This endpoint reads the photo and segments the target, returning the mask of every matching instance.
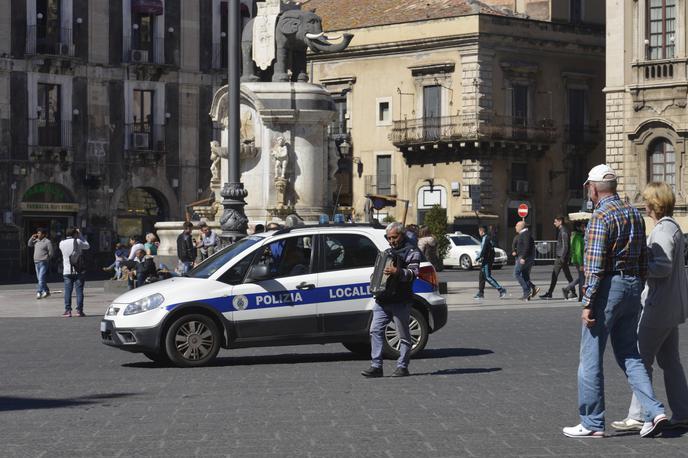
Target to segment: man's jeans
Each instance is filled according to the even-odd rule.
[[[68,275],[64,275],[64,297],[65,311],[72,311],[72,293],[73,289],[76,289],[76,297],[77,305],[76,310],[83,313],[84,291],[84,274],[72,274]]]
[[[523,296],[529,296],[531,291],[534,286],[530,279],[530,272],[534,263],[534,259],[526,260],[524,264],[520,264],[519,258],[517,258],[514,269],[514,276],[516,280],[517,280],[523,291]]]
[[[184,275],[190,271],[193,267],[193,261],[187,262],[180,261],[181,266],[180,275]]]
[[[44,292],[48,293],[50,292],[46,281],[48,270],[49,265],[48,261],[39,261],[35,263],[35,267],[37,278],[37,293],[41,293]]]
[[[371,366],[376,367],[382,367],[383,361],[382,357],[384,333],[385,329],[389,322],[393,319],[400,339],[400,355],[397,361],[397,367],[404,368],[408,368],[412,343],[409,326],[411,306],[411,303],[386,304],[384,307],[377,303],[373,308],[373,315],[370,328],[371,346]]]
[[[655,416],[664,412],[664,407],[656,398],[648,374],[638,351],[637,342],[637,327],[641,307],[640,298],[642,283],[638,277],[615,275],[603,278],[596,293],[592,306],[595,324],[591,329],[583,325],[580,349],[580,361],[578,371],[578,395],[581,424],[586,428],[593,431],[603,431],[605,426],[605,411],[603,357],[608,336],[610,338],[617,363],[624,370],[629,384],[645,411],[644,421],[651,421]]]

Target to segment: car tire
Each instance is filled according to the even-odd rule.
[[[150,360],[156,363],[163,364],[169,364],[170,362],[169,358],[167,356],[164,352],[160,353],[154,352],[143,352],[144,356]]]
[[[209,316],[198,314],[183,315],[172,323],[166,332],[165,347],[167,355],[172,363],[180,367],[196,367],[205,365],[214,359],[219,350],[221,335],[215,322]]]
[[[425,317],[417,308],[412,308],[409,325],[411,330],[411,335],[413,343],[411,351],[411,357],[415,357],[418,353],[424,349],[428,341],[429,327]],[[383,356],[388,359],[397,359],[400,353],[399,348],[400,340],[396,331],[393,319],[388,325],[385,330],[383,341]]]
[[[463,270],[471,270],[472,268],[472,262],[469,256],[464,254],[463,256],[462,254],[459,260],[459,267]]]
[[[370,343],[362,342],[342,342],[342,345],[348,350],[358,356],[365,357],[370,357],[371,351]]]

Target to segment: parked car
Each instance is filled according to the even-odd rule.
[[[480,241],[473,236],[459,232],[446,235],[450,242],[450,247],[447,255],[444,260],[444,267],[458,267],[464,270],[468,270],[481,265],[477,260],[480,253]],[[507,253],[503,250],[499,248],[495,248],[495,259],[493,265],[493,269],[499,269],[507,263]]]

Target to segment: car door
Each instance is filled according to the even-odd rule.
[[[321,300],[318,305],[318,314],[320,318],[322,331],[330,335],[360,334],[368,329],[371,306],[371,295],[369,291],[370,280],[379,250],[373,240],[364,234],[352,233],[320,233],[321,261],[322,268],[318,275],[318,284],[321,291]]]
[[[313,235],[292,235],[267,243],[255,253],[245,283],[234,286],[232,291],[233,317],[237,340],[266,339],[276,339],[313,334],[317,332],[317,276],[313,271]],[[252,274],[261,269],[267,274],[259,278],[251,278]]]

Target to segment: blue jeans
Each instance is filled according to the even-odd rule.
[[[84,291],[84,274],[72,274],[68,275],[64,275],[64,297],[65,311],[72,311],[72,293],[73,289],[76,289],[76,297],[77,305],[76,310],[83,313]]]
[[[193,261],[189,261],[191,262],[181,262],[181,270],[180,274],[183,275],[184,275],[190,271],[193,267]]]
[[[373,315],[370,328],[371,346],[371,367],[382,367],[383,361],[382,357],[384,333],[386,327],[393,318],[400,340],[400,355],[397,361],[397,367],[404,368],[408,368],[412,343],[409,327],[411,304],[409,303],[386,304],[382,306],[377,302],[373,308]]]
[[[38,284],[37,289],[37,293],[41,293],[43,292],[50,293],[46,280],[48,271],[49,261],[39,261],[35,263],[35,267],[37,278],[37,282]]]
[[[514,269],[514,276],[523,290],[523,295],[526,296],[530,295],[531,290],[534,286],[530,279],[530,272],[532,268],[534,263],[534,259],[526,260],[524,264],[520,264],[519,258],[517,258]]]
[[[580,361],[578,371],[578,392],[579,412],[582,426],[593,431],[603,431],[605,426],[605,411],[603,357],[608,336],[610,338],[616,361],[625,373],[633,392],[643,407],[645,414],[643,420],[650,421],[658,414],[664,413],[664,406],[656,399],[651,382],[638,350],[637,328],[641,307],[640,296],[642,288],[642,282],[638,277],[615,275],[603,278],[596,293],[592,306],[593,313],[596,323],[591,329],[583,325],[580,349]]]

